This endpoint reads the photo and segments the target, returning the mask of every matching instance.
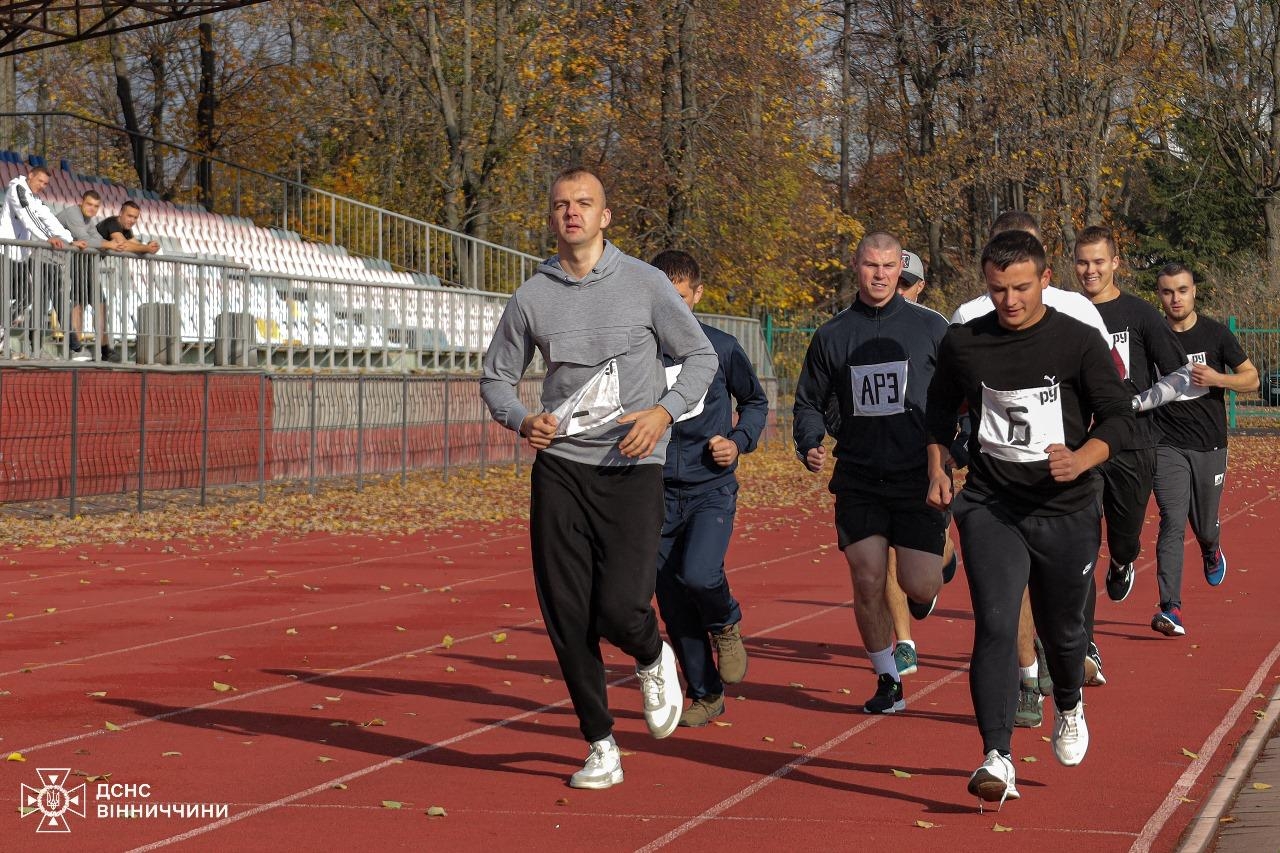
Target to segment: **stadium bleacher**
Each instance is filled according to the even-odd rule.
[[[283,274],[385,284],[432,286],[441,284],[434,276],[395,270],[388,263],[349,255],[344,247],[304,240],[297,233],[277,228],[260,227],[247,218],[210,213],[199,206],[171,203],[148,191],[131,190],[101,178],[74,174],[65,160],[56,169],[47,165],[42,158],[34,155],[25,158],[14,152],[0,151],[0,181],[4,184],[38,164],[50,170],[50,184],[42,196],[54,211],[78,204],[85,190],[95,190],[103,197],[102,219],[117,214],[122,203],[132,197],[143,209],[136,231],[160,243],[163,255],[195,258],[244,264],[252,269]]]
[[[55,213],[78,204],[86,189],[96,190],[104,201],[97,222],[118,213],[123,202],[131,198],[142,207],[135,235],[161,244],[160,253],[142,258],[116,258],[102,270],[103,288],[117,297],[108,300],[109,337],[137,342],[132,352],[139,361],[206,363],[215,351],[215,342],[231,329],[254,354],[248,361],[310,367],[404,367],[434,369],[475,369],[505,302],[505,296],[444,286],[434,274],[394,269],[388,261],[353,256],[342,246],[307,240],[292,230],[259,226],[246,217],[213,214],[198,206],[170,203],[149,192],[130,189],[104,178],[75,174],[65,160],[52,169],[42,159],[0,150],[0,187],[39,164],[50,170],[50,183],[41,196]],[[138,341],[140,333],[173,337],[161,359]],[[46,339],[61,340],[61,335],[45,327]],[[86,311],[85,328],[92,328],[92,307]],[[35,356],[49,352],[37,344]]]

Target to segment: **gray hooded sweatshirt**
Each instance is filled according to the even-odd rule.
[[[494,419],[515,431],[530,413],[517,394],[518,383],[537,351],[548,366],[541,394],[542,411],[555,412],[585,389],[616,385],[618,412],[601,423],[569,435],[558,435],[544,452],[572,461],[601,466],[664,463],[669,429],[650,456],[640,460],[624,457],[616,447],[633,425],[617,423],[616,416],[661,405],[676,419],[694,407],[703,397],[719,366],[713,347],[667,277],[654,267],[627,255],[608,242],[597,265],[582,279],[575,279],[560,266],[558,255],[539,265],[537,272],[519,287],[506,306],[484,358],[480,392]],[[683,364],[678,377],[668,390],[661,354]],[[562,431],[568,419],[560,417]]]

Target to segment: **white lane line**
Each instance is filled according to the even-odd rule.
[[[706,822],[716,818],[722,813],[746,800],[774,782],[786,777],[796,770],[829,752],[850,738],[862,732],[884,719],[884,715],[875,715],[837,735],[809,752],[799,756],[783,766],[732,795],[650,843],[638,849],[636,853],[650,853],[667,845]],[[969,670],[966,665],[918,691],[913,692],[913,696],[924,697],[938,688],[950,683]]]
[[[638,850],[637,853],[650,853],[663,847],[695,828],[710,820],[717,818],[721,813],[739,804],[774,782],[829,751],[854,735],[866,729],[881,718],[876,717],[857,725],[777,770],[740,791]],[[968,669],[967,665],[912,695],[922,696],[953,680]],[[1247,505],[1228,517],[1227,521],[1256,504],[1272,499],[1272,494],[1252,504]],[[1181,794],[1171,793],[1170,797],[1175,801]],[[1130,853],[1140,853],[1136,846]],[[1270,671],[1269,662],[1265,671]]]
[[[286,578],[294,578],[319,572],[351,567],[365,563],[379,562],[394,559],[416,558],[466,547],[475,547],[478,543],[459,543],[441,548],[432,548],[400,554],[391,554],[332,563],[291,572],[266,574],[228,583],[182,590],[159,592],[131,599],[114,600],[80,607],[60,608],[53,613],[43,612],[6,620],[0,625],[17,623],[33,619],[47,619],[85,611],[155,600],[167,601],[184,596],[227,589]],[[513,534],[502,539],[521,537],[526,534]]]
[[[251,629],[284,622],[295,622],[314,616],[377,605],[422,596],[426,590],[424,588],[391,596],[371,598],[356,602],[304,612],[297,612],[256,622],[221,627],[208,630],[105,651],[81,657],[33,665],[15,670],[0,672],[0,677],[63,666],[77,665],[90,661],[230,632]],[[526,574],[528,570],[520,569],[483,577],[454,582],[445,585],[452,588],[490,581],[516,574]]]
[[[150,568],[165,564],[210,556],[227,556],[236,555],[274,548],[289,548],[302,544],[338,538],[338,534],[323,534],[323,538],[305,539],[247,544],[238,550],[230,547],[225,550],[211,548],[208,552],[195,552],[187,554],[152,552],[140,552],[146,556],[157,556],[158,559],[133,564],[131,568]],[[14,561],[6,566],[17,571],[26,568],[28,573],[28,577],[11,580],[0,581],[0,586],[14,585],[110,571],[114,568],[97,562],[78,571],[64,571],[57,574],[38,574]],[[71,558],[73,549],[91,549],[98,546],[87,544],[83,544],[71,547],[60,555]],[[122,551],[118,556],[124,561],[125,556]],[[135,555],[139,552],[130,552]]]
[[[53,667],[76,665],[110,656],[144,650],[178,642],[239,630],[256,628],[287,621],[295,621],[314,616],[416,597],[424,593],[425,588],[401,594],[356,602],[302,613],[293,613],[256,622],[217,628],[198,633],[179,636],[123,648],[104,651],[82,657],[37,664],[8,671],[0,671],[0,677],[23,674]],[[446,587],[452,588],[492,581],[517,574],[527,574],[528,569],[518,569],[487,576],[443,583],[441,588]],[[808,550],[755,562],[732,569],[730,573],[767,566],[774,563],[810,554],[820,549],[814,548]],[[266,579],[274,579],[302,574],[298,572],[290,575],[274,575]],[[340,567],[359,565],[358,561],[344,564]]]
[[[335,784],[347,782],[393,766],[418,756],[495,730],[566,705],[571,701],[568,698],[462,733],[438,743],[428,745],[378,763],[255,807],[249,810],[134,849],[131,853],[141,853],[191,839],[199,835],[219,829],[239,821],[294,802],[332,788]],[[759,636],[848,607],[850,602],[844,602],[765,629]],[[608,683],[608,687],[617,687],[635,679],[633,674]],[[925,695],[933,688],[929,688],[916,695]],[[157,718],[138,721],[135,725],[141,724]],[[329,673],[316,678],[328,677],[337,673]],[[356,666],[339,672],[355,670]],[[164,716],[175,716],[179,711]],[[473,637],[487,636],[478,633]],[[797,556],[803,556],[806,552],[800,552]],[[959,673],[953,673],[947,680]]]
[[[289,679],[280,683],[211,701],[199,705],[176,709],[151,717],[147,717],[123,724],[119,730],[128,730],[143,725],[215,707],[244,699],[253,698],[271,693],[300,684],[306,684],[365,669],[402,659],[408,655],[419,655],[444,647],[444,643],[436,643],[431,645],[385,656],[381,658],[302,678]],[[15,750],[24,755],[57,746],[109,733],[104,729],[96,729],[91,731]],[[453,640],[452,645],[490,636],[501,627],[476,633],[460,639]],[[506,631],[529,627],[541,623],[539,618],[510,626],[504,626]]]
[[[1147,853],[1167,823],[1214,756],[1224,739],[1253,701],[1263,682],[1280,656],[1280,642],[1257,669],[1238,699],[1198,751],[1197,756],[1184,771],[1166,797],[1147,822],[1130,849],[1130,853]]]
[[[371,661],[364,662],[303,679],[291,679],[284,683],[232,695],[204,704],[171,711],[156,717],[140,719],[126,724],[121,728],[128,729],[146,723],[253,697],[298,684],[308,683],[337,675],[369,668],[414,654],[420,654],[442,647],[439,643],[427,647],[400,652]],[[375,599],[303,614],[292,614],[249,625],[232,626],[131,647],[104,652],[78,659],[43,665],[38,668],[76,664],[95,659],[159,646],[220,633],[304,618],[309,616],[419,596],[421,592],[416,591],[391,597]],[[43,743],[17,751],[24,754],[103,734],[106,730],[96,729],[92,731]],[[771,632],[849,605],[851,600],[843,603],[768,629],[757,636],[763,636]],[[769,559],[738,567],[734,571],[766,566],[779,561],[812,553],[816,548],[783,557]],[[514,574],[524,574],[527,570],[522,569],[456,583],[451,586],[488,581]],[[464,639],[490,636],[504,627],[498,626]],[[542,619],[532,619],[514,627],[521,628],[539,624]],[[455,645],[464,640],[454,640]],[[1,676],[14,673],[0,673]]]

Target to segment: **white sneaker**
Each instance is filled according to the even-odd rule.
[[[1019,799],[1020,795],[1015,786],[1015,771],[1011,759],[1000,754],[996,749],[987,752],[985,761],[971,776],[968,783],[968,791],[982,801],[998,803],[997,811],[1006,799]]]
[[[1063,765],[1072,766],[1080,764],[1086,754],[1089,743],[1089,734],[1084,715],[1084,704],[1082,696],[1076,707],[1065,712],[1060,710],[1056,712],[1055,725],[1051,740],[1054,752],[1057,758]]]
[[[649,668],[636,667],[642,693],[645,719],[651,733],[657,739],[665,738],[674,732],[678,725],[683,705],[683,696],[679,681],[674,653],[667,643],[663,642],[659,660]]]
[[[582,770],[575,772],[569,780],[570,787],[582,789],[605,789],[622,782],[624,778],[619,749],[613,741],[606,739],[591,743],[589,754]]]

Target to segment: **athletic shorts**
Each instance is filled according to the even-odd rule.
[[[835,523],[839,548],[843,550],[852,544],[872,536],[883,536],[895,547],[913,549],[942,556],[944,548],[949,520],[948,513],[931,508],[921,499],[891,498],[860,492],[842,491],[835,494]]]

